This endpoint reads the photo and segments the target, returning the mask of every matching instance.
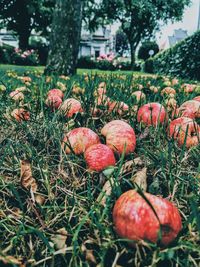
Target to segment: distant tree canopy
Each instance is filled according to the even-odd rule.
[[[34,28],[37,31],[41,31],[45,35],[47,34],[47,30],[51,23],[52,19],[53,10],[55,5],[55,0],[0,0],[0,18],[3,22],[3,25],[7,27],[8,30],[13,30],[18,35],[19,39],[19,47],[23,49],[28,48],[29,43],[28,43],[31,32]]]
[[[150,56],[149,51],[150,53],[150,50],[154,51],[152,56],[154,56],[159,52],[159,48],[158,44],[154,41],[143,41],[141,45],[138,52],[138,58],[140,59],[147,60]]]
[[[115,49],[117,53],[121,56],[123,56],[123,54],[129,50],[129,44],[127,36],[120,28],[116,33]]]
[[[96,6],[93,5],[93,13],[97,13],[90,20],[90,24],[94,26],[96,21],[98,22],[102,17],[102,22],[109,22],[118,21],[121,23],[121,27],[123,31],[127,36],[130,46],[131,51],[131,55],[132,67],[134,67],[135,57],[135,52],[138,45],[145,37],[150,36],[157,30],[158,30],[162,22],[166,23],[170,20],[173,21],[177,21],[181,19],[183,15],[184,9],[191,1],[189,0],[172,0],[168,1],[164,0],[106,0],[100,0]]]

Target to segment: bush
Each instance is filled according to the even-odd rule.
[[[154,56],[159,52],[159,47],[157,43],[152,41],[146,41],[145,43],[144,41],[139,49],[138,54],[138,59],[147,60],[149,57],[150,59],[149,51],[152,50],[154,51],[153,57]]]
[[[33,49],[24,51],[21,50],[16,48],[13,53],[12,56],[11,61],[13,64],[20,65],[35,66],[39,64],[39,57],[38,53],[34,50]]]
[[[88,56],[84,57],[80,57],[78,60],[77,67],[79,68],[92,69],[96,68],[96,62],[93,60]]]
[[[152,69],[154,73],[166,74],[169,75],[184,78],[196,80],[200,80],[200,31],[196,32],[196,33],[182,41],[173,47],[158,54],[154,58],[148,59],[145,65],[145,71],[147,72],[150,64],[153,66],[149,69]],[[151,62],[152,59],[152,63]]]
[[[4,46],[0,46],[0,63],[7,64],[11,64],[11,57],[14,51],[13,47],[8,45],[2,45]]]

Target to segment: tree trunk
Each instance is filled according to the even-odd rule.
[[[134,70],[135,66],[135,51],[136,49],[133,43],[134,42],[130,42],[131,57],[131,69]]]
[[[28,49],[29,45],[29,41],[30,33],[32,33],[28,30],[26,31],[22,31],[18,32],[19,38],[19,48],[23,50],[24,50]]]
[[[52,30],[50,38],[50,47],[45,74],[55,73],[58,74],[71,75],[75,74],[79,48],[81,32],[82,12],[82,4],[83,0],[56,0],[56,7],[54,12],[54,16],[52,26]]]

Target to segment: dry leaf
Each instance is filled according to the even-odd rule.
[[[97,199],[97,203],[98,202],[103,206],[105,207],[106,203],[106,201],[107,197],[111,195],[112,191],[112,187],[114,183],[114,181],[112,177],[110,180],[106,181],[106,182],[103,187],[102,190]]]
[[[93,250],[86,250],[86,260],[89,262],[96,264],[96,260],[93,253]]]
[[[131,179],[132,182],[136,184],[144,191],[146,191],[147,187],[147,169],[145,166],[144,168],[136,173]]]
[[[14,265],[23,266],[22,264],[22,260],[14,258],[13,256],[6,256],[8,255],[2,256],[0,254],[0,261],[4,263],[2,264],[10,264]]]
[[[65,228],[62,228],[57,231],[58,234],[53,235],[51,238],[51,239],[55,245],[56,248],[60,250],[61,249],[67,248],[66,247],[66,242],[68,233]]]
[[[138,137],[139,140],[143,140],[143,139],[147,138],[150,132],[149,128],[147,126],[144,130]]]
[[[45,197],[39,194],[35,194],[35,199],[36,203],[41,204],[39,205],[43,205],[45,201]]]
[[[122,167],[120,171],[120,175],[130,172],[132,172],[133,167],[136,166],[142,166],[144,164],[141,158],[139,157],[135,158],[134,160],[130,160],[126,162],[122,165]]]
[[[21,179],[21,183],[22,187],[23,187],[28,190],[30,190],[31,189],[34,194],[37,190],[37,186],[38,188],[36,181],[32,176],[32,173],[31,166],[30,162],[26,160],[22,160],[21,163],[21,173],[20,177]]]

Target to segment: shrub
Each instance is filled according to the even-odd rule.
[[[13,53],[13,51],[14,51],[12,46],[6,45],[2,45],[4,46],[0,46],[0,63],[7,64],[11,64],[11,57]]]
[[[154,56],[159,52],[159,47],[157,43],[152,41],[146,41],[145,43],[144,41],[139,49],[138,54],[138,59],[147,60],[149,57],[150,59],[149,51],[152,50],[154,51],[153,57]]]
[[[105,59],[106,60],[97,61],[96,65],[98,69],[103,70],[115,70],[115,66],[114,66],[112,61],[109,61]]]
[[[148,59],[145,65],[145,71],[148,71],[149,65],[153,64],[151,69],[152,69],[154,73],[158,73],[170,75],[179,77],[184,78],[196,80],[200,80],[200,31],[197,31],[196,33],[177,44],[173,47],[158,54],[154,58]],[[152,59],[152,63],[151,62]]]
[[[14,48],[14,53],[12,55],[12,63],[18,65],[24,65],[35,66],[39,64],[39,57],[38,53],[34,50],[33,49],[29,50],[23,51],[20,49],[16,48],[15,50]]]
[[[90,56],[86,56],[84,57],[80,57],[78,60],[77,67],[79,68],[92,69],[96,68],[96,62],[89,57]]]

